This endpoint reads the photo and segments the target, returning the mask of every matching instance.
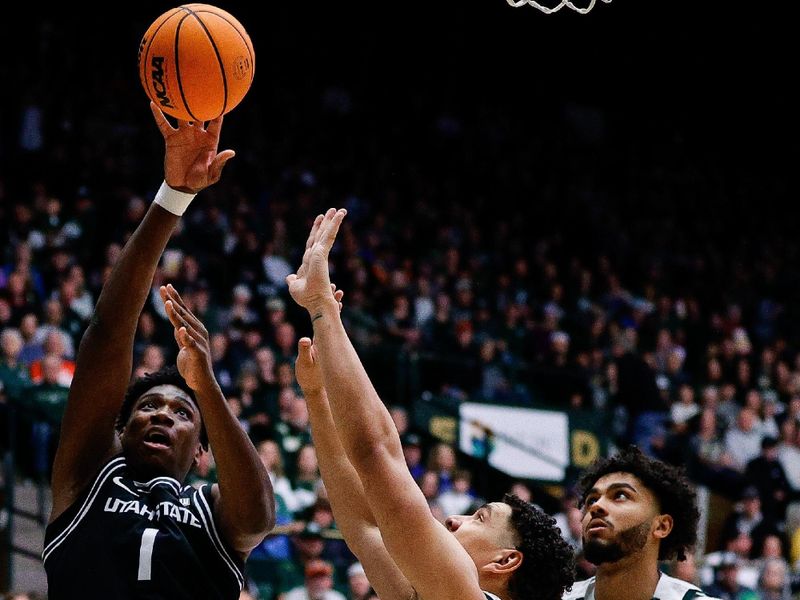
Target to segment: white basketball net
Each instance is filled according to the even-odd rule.
[[[586,14],[592,9],[596,2],[596,0],[589,0],[589,4],[584,8],[578,7],[570,0],[560,0],[557,6],[551,7],[545,6],[534,0],[507,0],[508,4],[514,7],[519,7],[527,4],[533,6],[546,14],[557,12],[565,6],[581,14]],[[601,0],[606,3],[609,3],[613,0]]]

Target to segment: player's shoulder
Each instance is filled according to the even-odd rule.
[[[692,600],[696,599],[705,600],[717,600],[708,596],[699,588],[695,585],[686,581],[672,577],[662,573],[656,588],[654,596],[655,600]]]
[[[562,600],[584,600],[589,592],[594,589],[595,577],[588,578],[589,579],[573,583],[570,590],[565,592],[562,597]]]

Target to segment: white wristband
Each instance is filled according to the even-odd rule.
[[[173,189],[164,181],[158,191],[153,201],[169,212],[178,216],[182,216],[188,206],[196,195],[194,194],[181,192]]]

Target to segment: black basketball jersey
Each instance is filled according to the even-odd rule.
[[[138,482],[129,476],[125,458],[119,455],[108,462],[74,504],[46,528],[43,557],[48,583],[48,597],[52,600],[83,598],[160,600],[199,599],[237,600],[244,582],[242,561],[222,540],[213,518],[213,502],[209,485],[198,488],[182,484],[170,477],[158,477],[146,482]]]

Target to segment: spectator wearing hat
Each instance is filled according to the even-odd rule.
[[[308,522],[298,531],[291,536],[292,546],[292,556],[287,560],[281,561],[278,566],[279,574],[277,578],[279,582],[275,591],[280,595],[296,588],[302,588],[305,583],[305,566],[315,560],[323,560],[322,556],[325,549],[325,542],[322,529],[317,523]]]
[[[752,555],[754,548],[760,548],[763,540],[767,535],[781,532],[778,523],[762,512],[760,494],[756,486],[750,485],[743,490],[740,501],[734,512],[730,513],[723,523],[721,536],[723,545],[726,550],[734,551],[743,559],[747,559]]]
[[[742,585],[740,581],[739,574],[740,559],[736,554],[727,552],[722,555],[720,561],[715,570],[714,582],[703,590],[710,596],[724,600],[759,600],[759,596],[752,588]]]
[[[345,596],[333,589],[333,566],[328,562],[321,559],[312,559],[304,566],[304,584],[290,590],[283,596],[283,600],[347,600]]]
[[[791,488],[779,458],[778,439],[771,437],[763,437],[761,444],[761,452],[759,456],[750,461],[747,465],[745,473],[746,479],[756,487],[760,495],[762,510],[768,518],[778,521],[785,520],[786,511],[791,493]]]
[[[296,516],[312,525],[318,525],[324,536],[324,549],[321,557],[330,562],[334,566],[335,586],[343,590],[346,589],[346,570],[356,559],[341,536],[336,525],[330,502],[327,498],[319,496],[312,505]]]
[[[415,480],[419,480],[425,470],[425,466],[422,462],[422,445],[420,437],[416,434],[412,433],[408,433],[401,438],[404,457],[412,476]]]

